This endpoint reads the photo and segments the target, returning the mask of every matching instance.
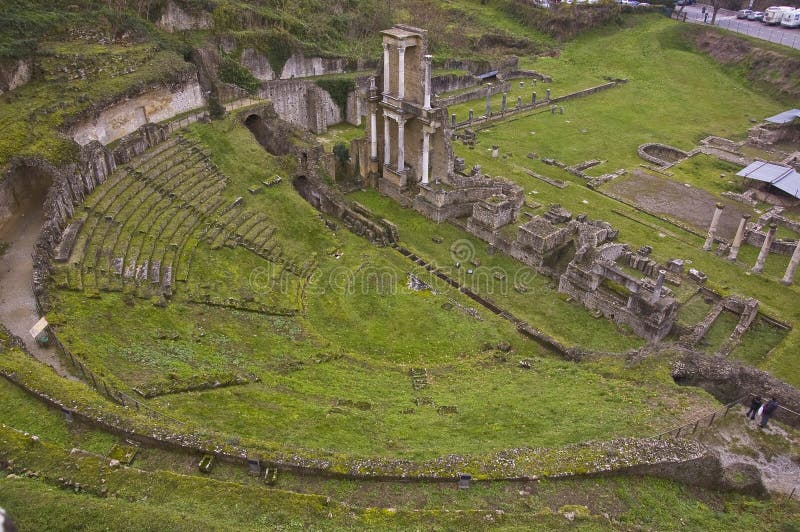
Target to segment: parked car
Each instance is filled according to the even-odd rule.
[[[762,22],[764,17],[764,12],[762,11],[754,11],[748,15],[747,19],[753,21],[757,21]]]
[[[793,11],[789,11],[784,14],[780,24],[784,27],[793,28],[800,27],[800,9],[794,9]]]
[[[738,19],[747,19],[750,14],[754,12],[753,11],[748,9],[738,10],[736,17]]]

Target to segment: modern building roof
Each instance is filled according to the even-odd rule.
[[[770,117],[766,118],[765,120],[772,123],[780,124],[784,124],[792,121],[800,117],[800,109],[791,109]]]
[[[477,75],[476,77],[480,79],[487,79],[495,76],[499,73],[498,72],[497,70],[493,70],[482,74]]]
[[[789,167],[761,161],[755,161],[737,173],[738,176],[765,182],[797,198],[800,198],[800,173]]]

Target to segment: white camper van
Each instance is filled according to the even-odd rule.
[[[781,26],[791,28],[800,27],[800,9],[793,9],[795,10],[785,12],[781,21]]]
[[[765,12],[763,22],[768,25],[777,25],[781,23],[784,14],[790,11],[794,11],[794,8],[785,6],[774,6],[768,8]]]

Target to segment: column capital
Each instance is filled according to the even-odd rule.
[[[423,55],[425,62],[430,63],[432,60],[433,56],[429,54]]]
[[[405,53],[406,47],[405,43],[402,43],[401,41],[401,43],[397,45],[397,47],[398,53],[403,54]]]
[[[390,45],[389,44],[384,42],[382,44],[384,51],[388,51],[390,49]]]

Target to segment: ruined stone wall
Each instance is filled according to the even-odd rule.
[[[205,106],[205,98],[195,75],[191,79],[175,86],[158,86],[139,95],[113,104],[101,111],[94,117],[78,123],[70,128],[69,134],[79,145],[85,145],[93,141],[97,141],[104,145],[108,144],[133,132],[144,124],[164,121],[178,115]]]
[[[269,100],[273,105],[280,118],[296,126],[317,134],[324,133],[328,126],[342,122],[344,118],[342,111],[332,99],[328,93],[312,82],[301,80],[278,80],[263,83],[258,96]]]
[[[188,9],[181,6],[173,0],[169,0],[156,24],[161,29],[170,32],[186,30],[194,30],[207,29],[212,26],[212,18],[210,13],[195,9]]]
[[[262,81],[270,81],[277,78],[267,57],[262,54],[258,51],[252,48],[243,49],[240,61],[242,65],[250,71],[253,75],[253,76]]]
[[[447,74],[449,75],[432,76],[432,93],[435,94],[464,89],[476,86],[481,84],[481,80],[475,76],[469,75]]]
[[[23,58],[21,59],[7,59],[0,61],[0,94],[17,88],[27,83],[31,80],[33,72],[33,58]]]
[[[302,53],[294,53],[287,61],[284,65],[281,74],[280,79],[287,79],[316,76],[328,74],[344,73],[347,65],[346,59],[340,58],[305,57]]]

